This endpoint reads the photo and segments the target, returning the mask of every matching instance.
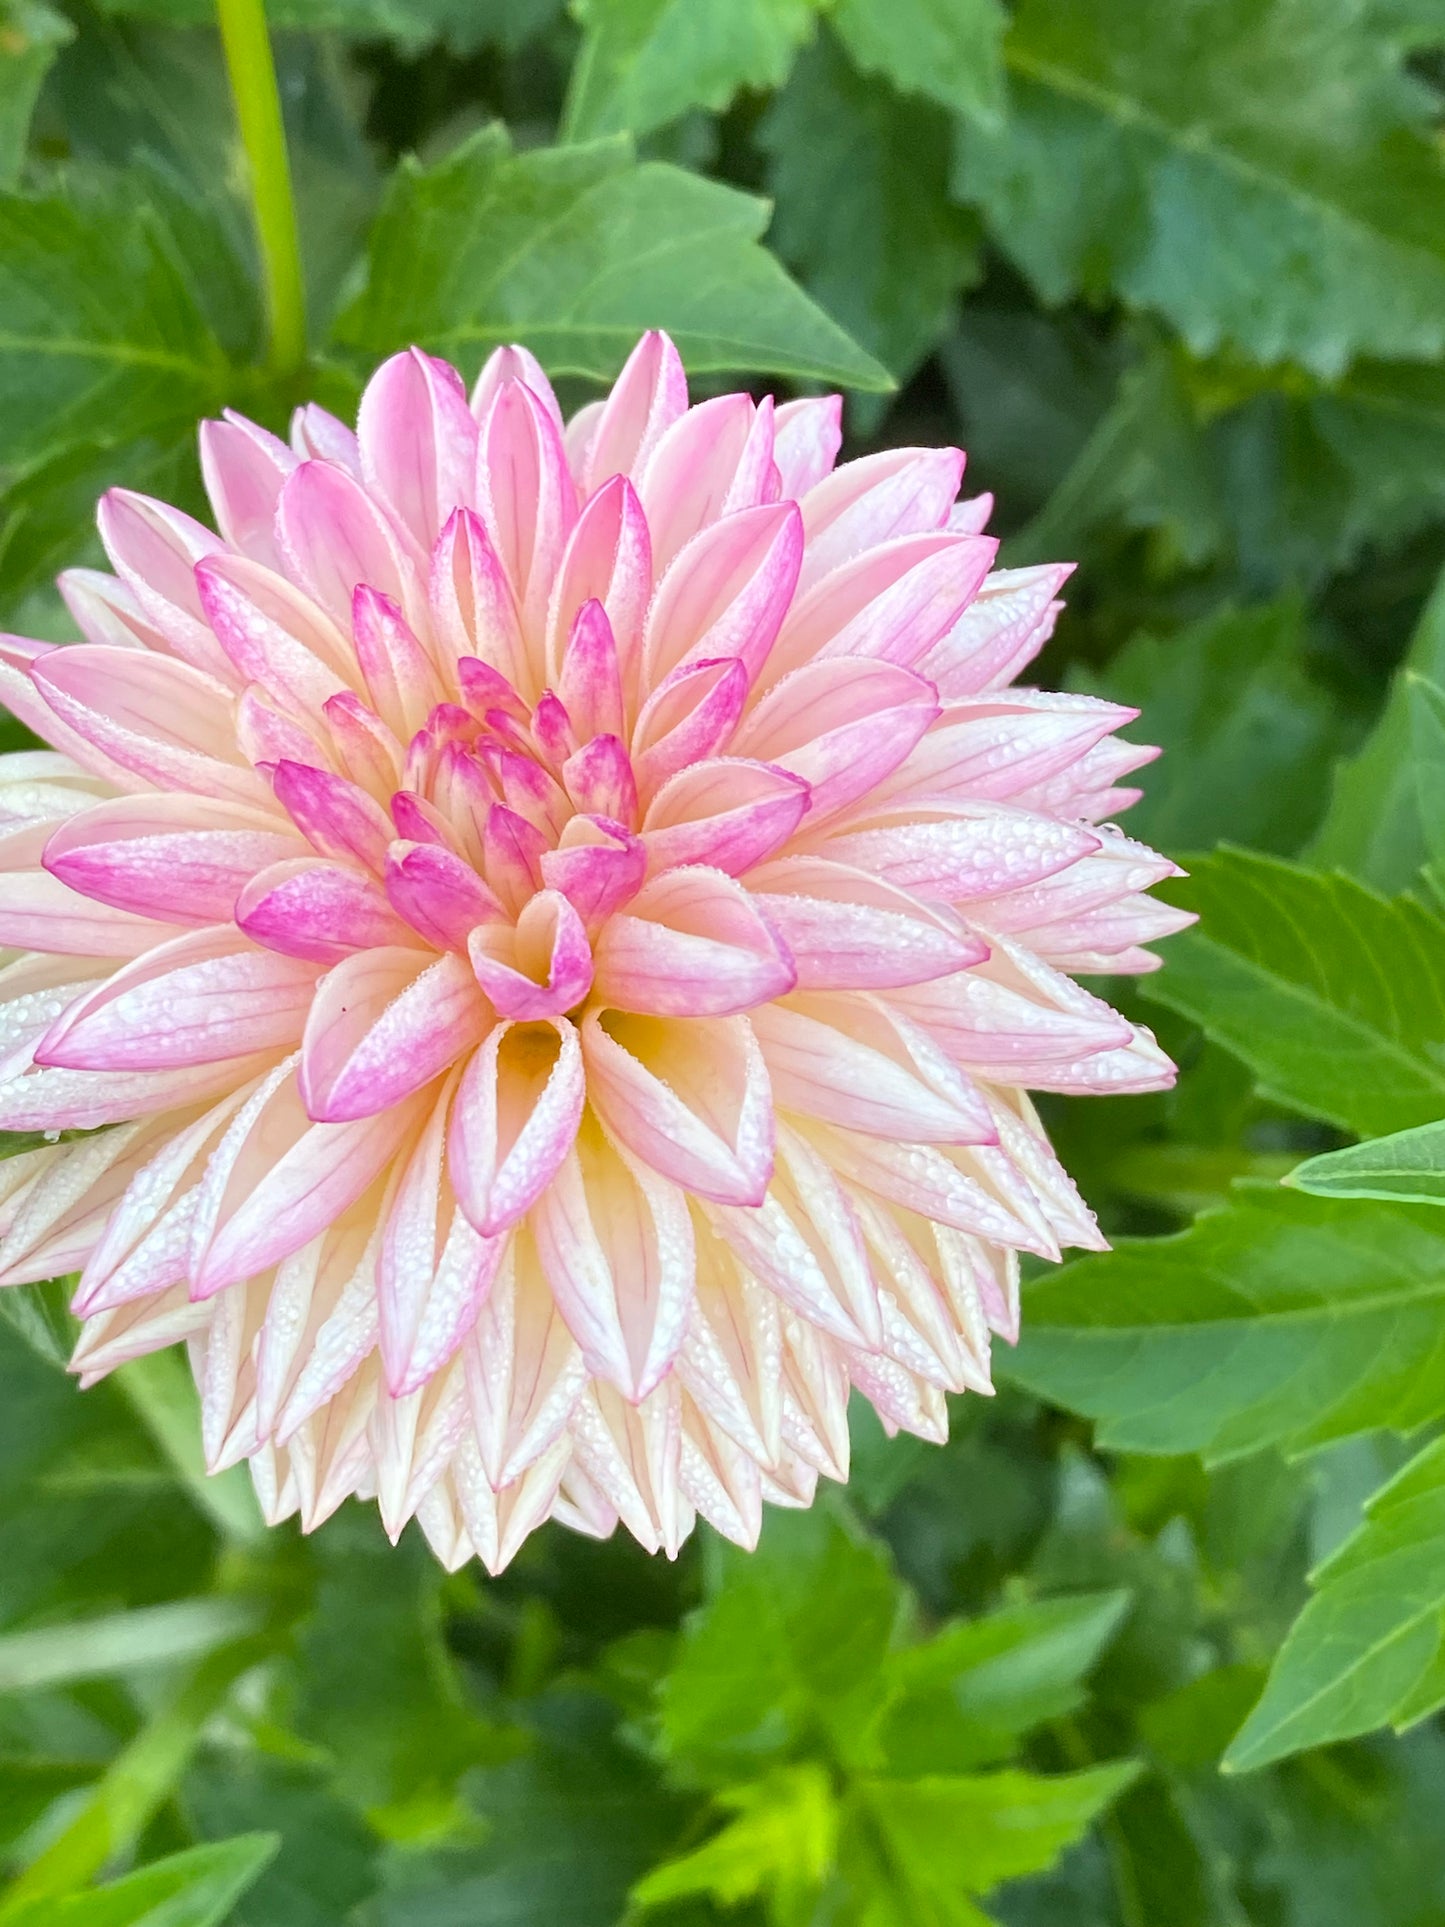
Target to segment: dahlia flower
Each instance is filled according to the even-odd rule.
[[[60,583],[84,643],[0,642],[0,699],[50,746],[0,761],[0,1127],[50,1140],[0,1163],[0,1283],[78,1272],[75,1370],[87,1384],[126,1360],[184,1339],[197,1378],[209,1467],[248,1460],[266,1517],[314,1527],[348,1496],[374,1497],[393,1536],[413,1514],[441,1559],[500,1569],[544,1518],[675,1552],[698,1516],[751,1545],[764,1503],[808,1505],[819,1477],[846,1477],[850,1387],[871,1401],[886,1427],[943,1439],[948,1391],[988,1391],[990,1335],[1016,1336],[1018,1255],[1102,1243],[1024,1093],[1158,1089],[1173,1073],[1155,1042],[1072,979],[1152,967],[1144,944],[1188,920],[1141,894],[1173,867],[1107,822],[1138,794],[1120,781],[1155,752],[1114,739],[1133,710],[1013,685],[1052,630],[1065,566],[994,571],[986,496],[959,502],[960,452],[903,448],[838,466],[840,402],[720,396],[691,407],[673,344],[648,334],[607,396],[564,422],[542,368],[519,346],[495,352],[469,397],[454,369],[415,350],[388,360],[364,391],[355,432],[314,405],[297,412],[289,445],[236,414],[202,425],[199,448],[217,533],[164,503],[115,489],[98,509],[113,575],[78,568]]]

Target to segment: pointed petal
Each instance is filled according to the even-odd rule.
[[[694,1268],[692,1229],[684,1194],[614,1148],[594,1125],[584,1128],[533,1211],[531,1223],[543,1271],[591,1372],[612,1382],[634,1404],[646,1396],[662,1379],[682,1342],[693,1288]]]
[[[541,654],[548,603],[566,543],[579,511],[558,428],[543,404],[524,383],[513,380],[500,385],[481,424],[478,451],[477,488],[481,520],[509,579],[531,651],[532,689],[538,687],[545,672]]]
[[[736,881],[717,870],[693,867],[668,871],[650,880],[625,912],[612,917],[600,934],[596,955],[596,996],[600,1005],[645,1015],[693,1017],[731,1015],[785,993],[797,979],[792,959],[757,904]]]
[[[241,556],[211,556],[196,568],[197,589],[209,623],[236,672],[247,683],[258,683],[277,703],[303,717],[313,717],[331,695],[350,686],[354,675],[349,648],[339,629],[309,597],[264,564]]]
[[[792,401],[776,409],[774,459],[779,470],[783,497],[798,500],[831,473],[842,439],[842,396],[831,395]]]
[[[633,735],[632,758],[640,796],[645,803],[670,777],[726,747],[743,712],[748,689],[748,669],[739,659],[729,658],[685,664],[665,678],[644,704]]]
[[[282,759],[272,773],[272,787],[276,797],[303,835],[322,856],[360,865],[379,876],[383,870],[387,848],[392,839],[392,825],[382,807],[356,784],[317,767]]]
[[[109,489],[97,507],[97,524],[108,558],[153,628],[177,658],[233,687],[235,678],[204,617],[194,581],[195,564],[224,547],[219,538],[192,518],[169,505],[126,489]]]
[[[200,460],[205,484],[220,533],[232,547],[273,569],[280,565],[273,532],[276,507],[284,481],[297,464],[297,457],[282,441],[248,419],[228,410],[224,419],[202,422],[199,433]]]
[[[771,1093],[761,1052],[746,1019],[662,1022],[593,1011],[583,1020],[582,1034],[591,1103],[614,1137],[654,1170],[694,1194],[733,1204],[756,1205],[766,1192],[773,1167],[773,1119]]]
[[[461,1203],[471,1223],[485,1236],[495,1236],[527,1212],[548,1185],[575,1138],[586,1094],[582,1052],[575,1025],[555,1019],[526,1024],[501,1023],[492,1029],[467,1064],[453,1110],[448,1143],[449,1169]]]
[[[390,597],[415,621],[422,607],[421,554],[354,476],[331,460],[302,462],[283,486],[277,513],[277,535],[291,574],[338,624],[349,627],[354,590],[362,582]]]
[[[963,452],[947,448],[899,448],[884,450],[834,469],[808,491],[801,503],[808,539],[808,555],[804,578],[806,587],[872,548],[902,536],[933,532],[945,528],[964,468]]]
[[[499,1489],[534,1465],[557,1442],[587,1384],[587,1369],[540,1268],[530,1235],[523,1231],[508,1240],[506,1253],[466,1351],[466,1372],[475,1441],[488,1483]]]
[[[254,947],[231,924],[202,929],[171,940],[117,971],[103,986],[71,1005],[36,1047],[37,1063],[82,1071],[153,1070],[217,1063],[262,1051],[291,1049],[299,1038],[316,982],[317,966]]]
[[[306,1025],[298,1081],[305,1110],[316,1122],[335,1123],[374,1116],[422,1089],[481,1037],[487,1021],[487,1006],[465,961],[451,954],[433,960],[415,950],[389,948],[362,952],[334,966],[319,983]]]
[[[201,1188],[192,1235],[190,1270],[193,1296],[205,1298],[290,1256],[346,1211],[366,1190],[415,1130],[419,1104],[398,1105],[377,1115],[343,1123],[312,1123],[303,1108],[293,1073],[285,1066],[242,1109],[209,1163]]]
[[[652,688],[682,664],[722,658],[739,658],[751,679],[756,678],[778,635],[793,596],[803,552],[802,524],[795,504],[780,502],[744,510],[706,527],[682,548],[661,578],[646,619],[643,646],[644,676]]]
[[[385,886],[390,903],[414,930],[439,949],[464,950],[470,931],[480,923],[503,920],[502,907],[473,868],[449,850],[434,844],[403,842],[392,844],[386,857]]]
[[[381,1352],[387,1388],[393,1399],[412,1395],[445,1368],[471,1329],[504,1254],[504,1240],[481,1237],[462,1215],[447,1177],[445,1150],[447,1119],[454,1095],[450,1083],[439,1095],[413,1152],[399,1173],[384,1220],[377,1272]]]
[[[997,1133],[988,1108],[978,1091],[921,1029],[894,1015],[883,999],[806,997],[793,1004],[774,1004],[754,1013],[751,1020],[765,1059],[776,1102],[783,1109],[820,1118],[868,1135],[953,1144],[991,1142]]]
[[[794,601],[763,679],[767,686],[811,660],[856,657],[887,661],[928,674],[925,665],[936,642],[951,629],[980,588],[997,547],[992,538],[960,536],[945,532],[907,537],[871,549],[821,579]]]
[[[248,766],[236,745],[231,716],[231,691],[210,676],[175,659],[113,646],[83,644],[50,651],[34,665],[33,681],[48,705],[62,721],[111,761],[157,787],[265,805],[265,781]]]
[[[591,600],[600,604],[612,634],[622,686],[629,700],[636,698],[644,618],[654,583],[650,536],[642,506],[626,477],[619,474],[600,488],[582,510],[564,551],[547,613],[546,673],[549,683],[560,687],[569,640],[579,613]]]
[[[729,757],[700,761],[674,775],[657,791],[644,817],[641,837],[651,873],[688,865],[707,865],[736,878],[775,854],[797,829],[809,809],[810,791],[803,777],[768,763]]]
[[[636,477],[642,473],[655,446],[670,427],[685,414],[688,404],[687,381],[681,360],[667,334],[651,329],[638,341],[603,404],[588,438],[586,454],[578,475],[583,494],[592,495],[613,476]]]
[[[660,575],[686,544],[728,512],[755,507],[769,498],[764,483],[772,458],[772,411],[758,409],[745,392],[712,397],[683,413],[658,440],[638,478],[638,491],[651,531],[655,564]]]
[[[425,551],[430,552],[448,515],[458,506],[473,507],[478,431],[459,375],[446,363],[413,348],[391,357],[372,376],[361,398],[356,424],[362,477]]]
[[[312,857],[282,861],[256,874],[237,896],[233,920],[254,942],[280,954],[335,963],[354,952],[385,945],[408,945],[413,931],[397,917],[375,881],[357,868]]]
[[[181,924],[205,924],[231,918],[238,894],[259,870],[297,854],[301,846],[286,826],[267,812],[191,795],[150,794],[102,802],[78,813],[48,838],[43,861],[50,873],[81,894],[109,905]]]
[[[783,856],[749,874],[748,889],[794,958],[798,987],[809,990],[881,989],[928,980],[969,967],[987,955],[987,945],[947,911],[869,873],[866,868],[809,856]]]
[[[940,714],[934,687],[917,674],[887,662],[841,658],[804,665],[783,679],[747,718],[733,742],[735,752],[777,765],[804,780],[811,788],[809,823],[817,823],[871,792],[910,756]]]
[[[530,700],[540,685],[534,678],[523,637],[517,602],[502,563],[479,517],[469,509],[459,509],[449,518],[433,551],[429,577],[428,598],[433,628],[439,641],[442,668],[477,658]]]

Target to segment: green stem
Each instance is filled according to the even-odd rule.
[[[304,364],[306,348],[304,299],[300,255],[288,157],[274,63],[262,0],[217,0],[218,18],[242,141],[247,158],[254,215],[265,281],[270,333],[269,367],[279,376],[293,375]]]

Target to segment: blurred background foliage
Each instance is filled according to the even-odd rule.
[[[94,555],[93,498],[116,481],[193,503],[195,419],[233,404],[276,426],[305,397],[346,410],[370,364],[412,340],[473,369],[498,340],[524,339],[580,400],[647,324],[672,329],[698,386],[846,387],[851,446],[959,441],[1013,563],[1066,554],[1081,565],[1041,679],[1135,703],[1165,754],[1129,827],[1190,862],[1181,898],[1204,913],[1160,978],[1120,989],[1185,1066],[1173,1095],[1050,1106],[1050,1125],[1119,1248],[1035,1280],[997,1399],[959,1402],[947,1449],[890,1439],[858,1413],[851,1485],[807,1515],[775,1514],[751,1560],[701,1531],[674,1565],[547,1528],[499,1581],[439,1571],[412,1530],[392,1550],[369,1509],[347,1508],[310,1540],[260,1531],[242,1473],[202,1478],[181,1359],[146,1360],[82,1398],[64,1376],[64,1286],[5,1293],[0,1320],[0,1918],[5,1927],[639,1927],[1436,1927],[1445,1922],[1445,1444],[1445,1152],[1445,693],[1445,351],[1445,7],[1440,0],[966,0],[341,0],[272,0],[306,271],[311,353],[303,368],[268,362],[245,172],[205,0],[0,4],[0,618],[21,632],[65,638],[53,571]]]

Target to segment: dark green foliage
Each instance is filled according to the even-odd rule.
[[[1048,1125],[1116,1246],[1028,1281],[1022,1346],[999,1361],[1000,1397],[957,1401],[947,1447],[887,1437],[868,1407],[853,1411],[853,1481],[805,1514],[774,1512],[750,1558],[701,1531],[674,1566],[547,1527],[499,1581],[441,1573],[412,1528],[391,1548],[369,1508],[349,1507],[309,1540],[263,1531],[243,1472],[205,1480],[180,1356],[144,1361],[80,1398],[61,1370],[70,1340],[65,1281],[0,1292],[0,1927],[1070,1927],[1437,1927],[1445,1917],[1445,1213],[1445,175],[1439,131],[1445,28],[1437,0],[1017,0],[484,0],[271,0],[304,258],[311,361],[283,380],[268,372],[251,207],[209,0],[0,0],[0,626],[58,639],[70,634],[49,578],[95,556],[95,496],[126,484],[201,512],[194,423],[232,405],[279,429],[300,399],[348,411],[371,364],[412,341],[474,369],[497,342],[521,338],[585,401],[648,325],[671,329],[701,393],[739,376],[761,393],[848,389],[850,448],[957,441],[969,450],[968,492],[994,490],[1005,565],[1068,554],[1081,564],[1039,680],[1139,706],[1132,734],[1165,750],[1126,826],[1191,872],[1165,889],[1200,914],[1154,979],[1103,988],[1156,1029],[1184,1070],[1174,1093],[1048,1106]]]

